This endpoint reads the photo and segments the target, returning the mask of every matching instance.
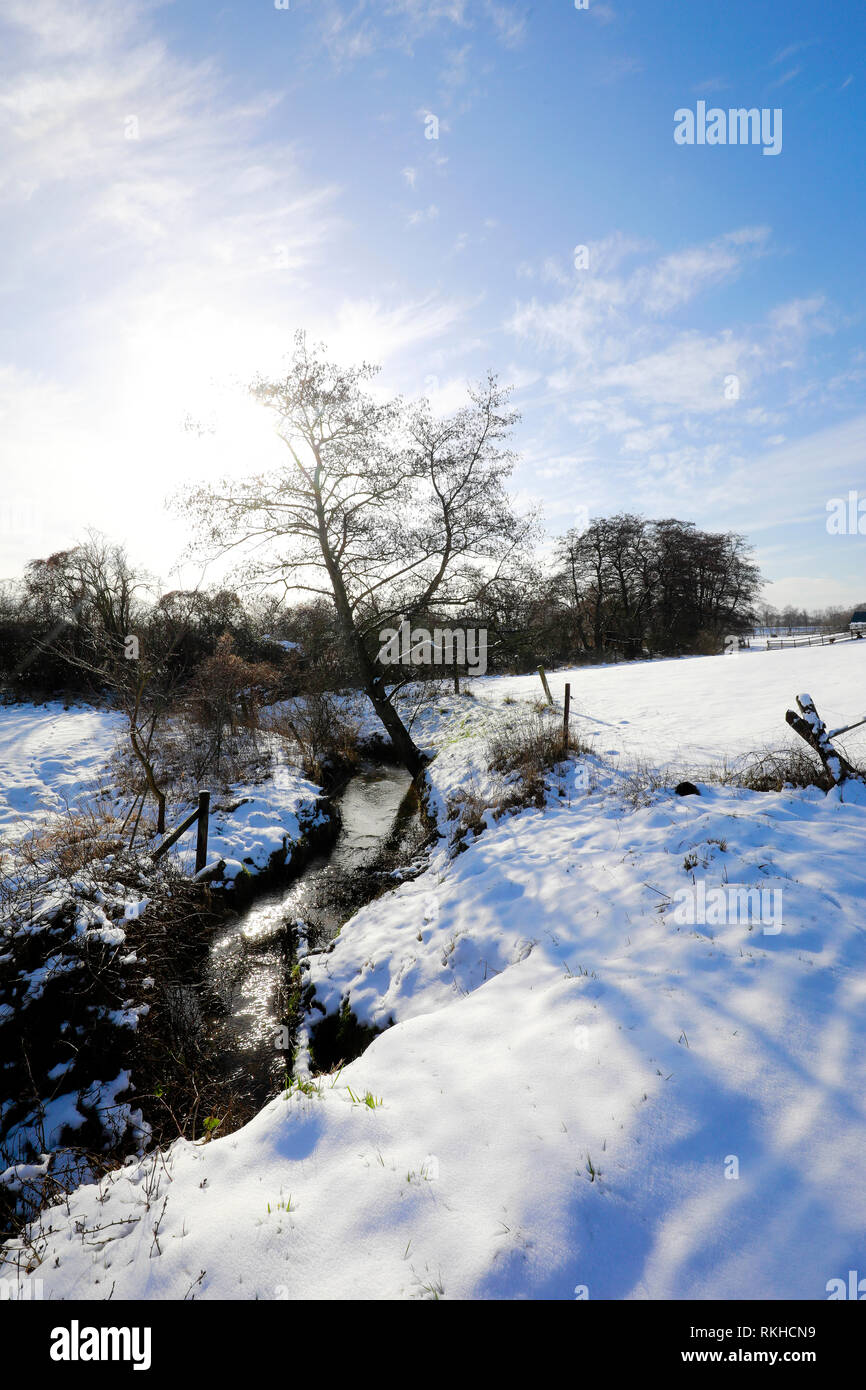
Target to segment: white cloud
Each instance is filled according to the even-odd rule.
[[[503,3],[499,0],[485,0],[485,11],[492,21],[498,38],[507,47],[512,48],[520,46],[524,39],[526,30],[526,15],[522,7]]]
[[[620,389],[630,400],[642,404],[677,411],[717,413],[730,408],[724,394],[726,377],[735,372],[744,383],[748,372],[760,355],[760,348],[727,332],[711,338],[694,332],[679,335],[662,350],[606,369],[600,375],[600,386]]]
[[[831,332],[831,326],[827,318],[819,318],[820,312],[826,308],[826,302],[823,296],[810,297],[793,299],[775,308],[770,312],[769,321],[780,337],[788,338],[792,333],[799,338],[807,331]]]
[[[80,53],[95,54],[112,49],[133,29],[145,7],[131,2],[118,5],[112,0],[6,0],[3,13],[5,23],[22,30],[35,42],[35,51],[41,56],[66,56]]]
[[[605,26],[615,23],[618,18],[617,12],[612,5],[605,3],[596,3],[596,0],[592,0],[588,13],[598,22]]]
[[[458,49],[448,51],[446,65],[440,76],[441,85],[447,89],[455,89],[466,85],[474,75],[470,63],[471,44],[467,43]]]
[[[504,48],[516,48],[523,42],[526,25],[525,7],[500,0],[416,0],[295,0],[299,4],[316,7],[320,17],[320,32],[333,60],[342,66],[392,47],[412,53],[419,42],[435,31],[469,33],[476,30],[490,31]]]
[[[407,226],[415,226],[437,220],[439,215],[439,207],[435,204],[431,204],[425,209],[415,210],[407,217]]]
[[[783,86],[796,78],[801,73],[802,69],[799,65],[789,70],[769,85],[768,90],[772,90]]]
[[[664,256],[647,266],[639,266],[626,276],[612,274],[623,262],[646,248],[646,243],[617,235],[589,244],[589,269],[564,272],[554,258],[547,258],[538,273],[531,266],[519,265],[517,275],[530,276],[539,273],[542,280],[573,288],[564,299],[545,303],[535,300],[517,307],[509,324],[516,333],[534,338],[539,343],[572,353],[580,360],[609,356],[610,345],[599,341],[599,334],[614,332],[626,340],[644,314],[662,315],[688,303],[709,286],[735,279],[747,259],[764,251],[770,233],[767,227],[741,228],[712,241]],[[805,301],[797,312],[803,315],[815,308],[812,301]]]
[[[623,263],[647,249],[612,238],[590,246],[590,270],[576,270],[571,277],[546,275],[554,289],[517,304],[506,327],[550,363],[545,382],[531,393],[531,406],[544,413],[546,434],[555,450],[563,418],[575,428],[586,451],[581,469],[583,486],[616,510],[625,491],[633,508],[657,515],[670,513],[673,497],[681,511],[711,524],[737,516],[741,530],[750,531],[780,511],[790,520],[803,503],[779,506],[772,493],[790,492],[797,471],[814,476],[816,461],[830,456],[815,438],[804,446],[802,460],[787,451],[786,436],[796,435],[794,413],[806,413],[824,386],[804,375],[808,347],[816,337],[833,331],[833,317],[821,297],[805,295],[776,306],[758,322],[711,330],[668,322],[675,310],[681,319],[705,289],[731,283],[751,260],[770,253],[770,233],[765,227],[743,227],[700,245],[649,258],[644,253],[636,266],[626,270]],[[855,361],[848,372],[838,374],[838,394],[855,392],[860,365]],[[760,524],[745,499],[759,498]],[[777,462],[767,437],[783,446]],[[833,457],[841,463],[849,455],[842,446]],[[539,278],[535,266],[523,270]]]
[[[811,46],[814,40],[806,40],[804,41],[797,41],[786,46],[775,55],[772,60],[772,65],[777,65],[783,63],[797,53]]]
[[[374,297],[347,301],[341,305],[329,333],[329,345],[341,360],[350,361],[367,360],[392,366],[394,358],[411,347],[434,340],[453,330],[465,315],[469,306],[459,301],[445,301],[432,297],[388,307]]]
[[[765,247],[769,234],[768,228],[749,228],[738,231],[709,243],[684,249],[661,259],[647,276],[641,292],[642,303],[650,312],[663,314],[691,301],[702,289],[731,280],[741,271],[745,252],[752,250],[759,251]]]
[[[646,454],[656,453],[671,438],[673,426],[669,423],[664,423],[651,428],[633,431],[625,435],[623,442],[624,449],[631,453]]]

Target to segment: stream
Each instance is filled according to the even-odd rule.
[[[298,946],[302,955],[324,949],[358,908],[395,884],[391,871],[416,859],[428,833],[418,793],[404,767],[364,763],[334,800],[342,824],[331,850],[314,856],[289,886],[265,892],[233,920],[215,933],[210,950],[204,985],[215,1006],[209,1018],[210,1046],[230,1088],[262,1104],[280,1089],[292,1064],[291,1050],[279,1051],[275,1044],[282,1027],[292,1039],[297,1021],[301,987],[297,968]]]

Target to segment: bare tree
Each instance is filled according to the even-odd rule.
[[[159,783],[153,746],[159,724],[173,702],[180,678],[170,659],[189,620],[190,606],[170,623],[146,623],[141,598],[147,588],[147,578],[133,569],[123,548],[91,532],[83,544],[31,564],[27,574],[32,605],[55,624],[40,643],[42,648],[55,652],[69,667],[85,675],[100,693],[107,693],[124,711],[132,754],[143,771],[142,805],[149,792],[157,804],[158,832],[165,830],[166,796]]]
[[[751,620],[753,606],[760,587],[760,576],[745,539],[733,533],[716,534],[699,531],[694,524],[673,519],[650,521],[629,513],[595,520],[582,531],[571,531],[559,540],[555,586],[581,645],[599,651],[620,645],[627,654],[639,655],[645,646],[656,651],[678,651],[712,643]]]
[[[514,516],[504,485],[514,462],[505,442],[517,418],[493,375],[470,393],[468,404],[446,420],[435,420],[426,402],[408,410],[399,399],[383,400],[368,389],[378,370],[370,365],[344,369],[326,360],[322,348],[310,349],[299,332],[289,372],[281,381],[256,381],[253,393],[274,414],[277,433],[287,449],[284,465],[276,474],[198,488],[180,506],[198,524],[201,547],[213,554],[241,547],[253,553],[247,560],[247,578],[285,591],[328,595],[361,684],[406,768],[415,776],[425,761],[395,708],[394,695],[410,676],[382,662],[375,636],[384,626],[433,611],[457,614],[477,597],[480,574],[491,584],[529,533],[530,522]]]

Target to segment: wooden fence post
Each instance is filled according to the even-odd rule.
[[[205,866],[207,858],[209,817],[210,791],[200,789],[197,828],[196,860],[195,871],[197,875]]]
[[[540,677],[548,704],[553,706],[553,701],[547,680],[545,671],[543,665],[538,665],[538,673]]]
[[[563,752],[567,757],[569,745],[569,726],[570,704],[570,683],[565,683],[563,727]]]

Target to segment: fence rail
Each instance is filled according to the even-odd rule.
[[[197,874],[205,867],[207,856],[209,820],[210,791],[200,790],[197,809],[188,816],[165,838],[150,857],[155,861],[162,857],[194,823],[198,823],[195,872]]]
[[[855,635],[851,633],[838,633],[834,634],[824,634],[799,637],[766,638],[767,650],[789,647],[820,645],[831,645],[854,640]]]

